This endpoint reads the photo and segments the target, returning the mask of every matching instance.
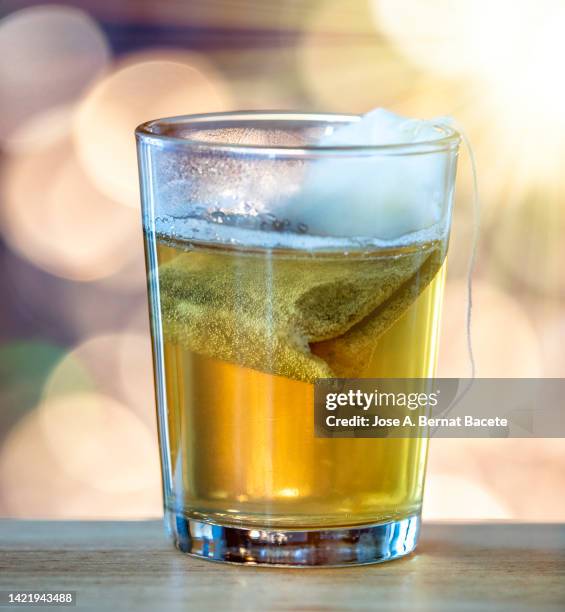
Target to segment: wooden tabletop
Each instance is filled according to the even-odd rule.
[[[350,568],[322,569],[286,569],[243,567],[213,563],[191,558],[172,549],[160,521],[134,522],[35,522],[0,520],[0,590],[76,590],[78,610],[193,611],[298,611],[303,612],[384,610],[461,611],[565,611],[565,525],[530,524],[425,524],[417,552],[408,558],[378,565]]]

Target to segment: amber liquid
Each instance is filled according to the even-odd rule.
[[[197,353],[169,332],[156,312],[160,297],[157,282],[150,283],[154,324],[154,340],[163,350],[156,350],[156,381],[162,390],[161,439],[167,459],[164,466],[166,509],[189,517],[221,524],[265,528],[313,528],[364,525],[405,518],[420,512],[427,452],[427,438],[385,439],[338,439],[316,438],[313,427],[313,384],[215,357],[213,346]],[[442,259],[431,281],[415,275],[413,279],[418,296],[375,341],[371,357],[359,365],[359,377],[428,377],[434,374],[445,266]],[[402,254],[402,249],[392,254],[381,249],[357,258],[348,254],[324,256],[255,251],[187,246],[156,240],[154,274],[177,257],[198,257],[201,269],[205,270],[210,257],[210,270],[218,269],[218,257],[225,258],[226,267],[235,275],[260,260],[264,266],[265,283],[262,290],[274,293],[277,264],[282,257],[300,275],[314,260],[330,267],[337,257],[350,259],[353,272],[359,260],[394,263]]]

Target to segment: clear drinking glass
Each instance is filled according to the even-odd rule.
[[[313,421],[313,382],[319,378],[433,377],[459,136],[449,127],[436,125],[437,139],[406,145],[322,147],[315,143],[333,129],[359,120],[358,116],[263,112],[242,112],[169,118],[147,122],[136,130],[140,173],[166,524],[179,550],[208,559],[238,563],[295,566],[363,564],[393,559],[413,551],[418,537],[427,452],[427,438],[316,438]],[[346,190],[362,190],[378,211],[379,185],[395,176],[409,177],[416,164],[423,170],[431,160],[442,176],[432,204],[437,212],[433,231],[413,232],[392,241],[373,236],[370,223],[364,235],[339,235],[340,222],[330,231],[313,230],[300,214],[315,201],[319,211],[340,209],[344,228],[356,219],[341,185],[341,202],[328,202],[337,195],[330,188],[302,194],[305,177],[321,170],[345,181]],[[373,179],[365,185],[362,172],[354,181],[356,167],[371,165]],[[291,219],[280,213],[292,209]]]

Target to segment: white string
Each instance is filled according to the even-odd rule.
[[[467,302],[466,325],[467,344],[468,356],[470,364],[470,374],[471,383],[475,379],[476,373],[476,365],[473,348],[471,332],[471,328],[473,304],[473,290],[472,283],[475,266],[480,228],[480,219],[481,209],[478,188],[477,168],[475,156],[468,138],[464,130],[455,123],[455,126],[461,136],[466,149],[468,153],[471,165],[473,182],[473,199],[472,203],[473,211],[473,230],[472,243],[467,275]]]
[[[478,187],[477,169],[475,156],[469,140],[464,130],[452,118],[448,118],[449,123],[453,125],[460,134],[470,159],[473,182],[473,196],[472,200],[473,214],[473,229],[471,249],[467,273],[467,299],[466,322],[466,332],[467,350],[470,367],[470,377],[466,385],[456,396],[449,409],[444,412],[442,416],[449,414],[453,409],[463,398],[471,388],[474,382],[476,375],[476,363],[473,349],[472,336],[473,292],[473,280],[480,229],[480,218],[481,208]],[[431,435],[438,429],[436,427]]]

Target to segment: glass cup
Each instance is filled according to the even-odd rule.
[[[427,436],[407,438],[321,438],[314,435],[313,384],[319,378],[422,378],[434,376],[440,314],[459,136],[452,128],[437,125],[435,140],[405,145],[324,147],[316,144],[325,133],[359,120],[358,116],[267,112],[241,112],[169,118],[147,122],[136,130],[140,175],[166,525],[178,549],[215,561],[286,566],[333,566],[370,563],[397,558],[413,551],[418,538],[427,452]],[[367,222],[362,236],[354,215],[367,213],[358,202],[374,202],[376,228],[387,209],[382,207],[382,182],[400,179],[397,190],[407,195],[401,183],[430,168],[439,184],[424,212],[434,209],[433,226],[385,239]],[[404,203],[387,203],[395,215]],[[310,181],[316,174],[328,182]]]

